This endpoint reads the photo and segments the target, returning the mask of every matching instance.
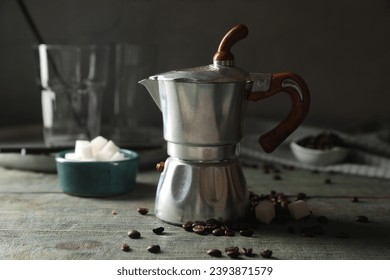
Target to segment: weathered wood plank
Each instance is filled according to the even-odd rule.
[[[211,259],[206,253],[208,249],[217,248],[223,251],[226,246],[252,247],[256,255],[250,259],[261,259],[260,252],[265,249],[272,249],[274,258],[283,259],[390,259],[390,181],[333,174],[316,174],[300,170],[287,170],[280,167],[281,180],[273,180],[274,173],[264,174],[261,168],[244,168],[250,190],[260,194],[273,190],[286,193],[292,200],[298,192],[305,192],[308,197],[308,202],[313,212],[313,216],[297,221],[290,221],[286,224],[259,225],[253,237],[228,237],[202,236],[186,232],[179,227],[163,223],[155,217],[153,209],[156,186],[159,174],[153,171],[143,171],[139,173],[137,187],[130,193],[122,196],[107,198],[82,198],[61,193],[56,175],[0,169],[0,259]],[[309,238],[302,237],[298,230],[317,224],[316,219],[319,215],[328,216],[330,223],[322,225],[324,234]],[[127,233],[131,228],[141,231],[142,238],[137,240],[128,239]],[[159,244],[163,251],[159,254],[151,254],[145,249],[152,244]],[[367,215],[371,223],[358,223],[353,219],[357,215]],[[153,233],[152,229],[160,226],[165,227],[165,234],[158,236]],[[148,207],[150,211],[149,215],[143,216],[137,212],[137,207]],[[128,243],[132,249],[129,253],[121,251],[121,246],[124,242]],[[339,232],[349,233],[349,238],[343,240],[334,236]],[[353,196],[359,196],[360,202],[354,203],[349,200]],[[296,232],[292,234],[287,232],[287,226],[295,227]],[[332,184],[325,184],[324,178],[331,178]],[[224,260],[229,258],[224,254]]]

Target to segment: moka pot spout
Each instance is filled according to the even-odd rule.
[[[146,88],[156,104],[159,108],[161,112],[160,92],[159,91],[159,81],[156,79],[147,78],[137,82],[139,83],[146,87]]]

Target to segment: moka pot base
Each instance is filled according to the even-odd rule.
[[[181,225],[189,221],[206,220],[213,218],[223,221],[235,221],[246,216],[249,210],[249,196],[246,185],[246,182],[239,159],[235,158],[225,160],[204,162],[183,160],[173,157],[169,157],[165,162],[158,184],[155,202],[155,213],[157,217],[165,222],[172,224]]]

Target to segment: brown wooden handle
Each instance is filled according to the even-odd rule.
[[[235,44],[239,41],[247,37],[248,33],[248,29],[245,25],[241,24],[238,24],[229,30],[223,38],[220,43],[218,50],[215,54],[213,58],[214,61],[229,61],[234,59],[234,57],[230,50],[234,44]]]
[[[260,137],[258,142],[265,152],[271,152],[277,148],[302,122],[307,114],[310,102],[310,95],[309,90],[304,80],[299,75],[289,72],[285,73],[280,73],[272,74],[270,86],[269,90],[265,92],[255,91],[249,95],[248,99],[252,101],[257,101],[274,95],[281,92],[285,92],[290,96],[292,103],[291,109],[287,117],[273,129]]]

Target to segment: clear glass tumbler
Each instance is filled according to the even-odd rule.
[[[43,125],[44,129],[44,139],[46,146],[73,146],[75,140],[89,140],[99,135],[101,127],[102,95],[107,82],[107,78],[109,63],[109,46],[85,45],[46,45],[42,44],[34,49],[36,59],[38,83],[41,88],[41,94]]]

